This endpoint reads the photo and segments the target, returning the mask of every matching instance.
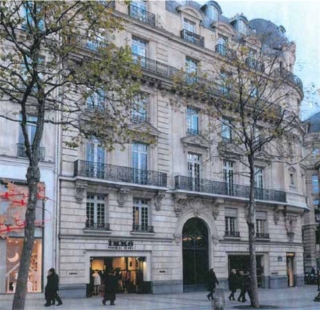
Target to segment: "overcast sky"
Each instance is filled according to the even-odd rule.
[[[215,1],[220,5],[224,16],[231,17],[238,13],[243,13],[249,20],[257,18],[262,18],[271,21],[277,25],[282,25],[286,30],[286,34],[290,41],[294,41],[297,45],[296,56],[295,74],[302,79],[305,89],[314,82],[316,89],[320,89],[320,0],[311,0],[307,1],[295,0],[222,0]],[[309,116],[320,110],[320,97],[319,93],[310,100],[304,100],[302,107],[302,118],[304,119]],[[200,3],[204,3],[208,1],[196,1]],[[314,104],[314,101],[319,101],[319,104]],[[310,97],[309,94],[304,97]]]

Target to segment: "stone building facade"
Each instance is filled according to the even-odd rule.
[[[304,122],[306,126],[307,133],[304,140],[304,151],[306,158],[304,163],[306,171],[306,187],[308,200],[310,208],[310,212],[305,214],[303,224],[304,257],[305,266],[305,272],[310,273],[313,267],[315,270],[320,269],[320,234],[319,230],[320,224],[316,222],[316,213],[319,207],[319,159],[320,154],[319,149],[320,116],[319,112],[306,120]]]
[[[208,63],[219,63],[224,61],[224,40],[229,40],[247,31],[260,32],[267,25],[284,37],[284,28],[263,20],[248,21],[242,14],[229,19],[224,16],[218,3],[211,1],[204,5],[189,1],[182,3],[174,1],[133,1],[129,7],[118,2],[114,2],[115,12],[128,22],[126,29],[114,38],[116,44],[121,45],[125,42],[131,44],[134,57],[141,62],[143,77],[142,91],[147,94],[147,99],[141,103],[141,109],[135,113],[132,129],[150,134],[158,140],[156,146],[150,146],[141,141],[133,141],[123,150],[119,147],[110,153],[103,149],[92,139],[78,149],[68,149],[64,144],[72,133],[62,132],[61,155],[61,165],[59,173],[59,210],[57,216],[59,223],[58,267],[62,294],[84,296],[90,281],[90,269],[97,269],[102,273],[109,268],[118,270],[121,288],[129,292],[175,293],[204,288],[206,271],[210,268],[214,268],[222,286],[226,286],[229,270],[248,271],[249,258],[246,213],[248,179],[236,173],[243,168],[234,156],[232,159],[219,152],[217,143],[210,143],[199,134],[207,128],[208,118],[187,108],[174,108],[171,103],[175,95],[168,91],[178,70],[187,66],[190,74]],[[303,251],[301,227],[303,214],[308,208],[305,197],[304,168],[299,165],[289,166],[283,163],[266,163],[261,160],[259,173],[265,195],[257,200],[257,223],[258,228],[256,249],[259,286],[267,288],[281,288],[303,284]],[[303,94],[301,81],[292,74],[294,63],[294,51],[283,55],[283,64],[292,75],[296,90],[290,106],[298,113]],[[233,176],[232,187],[239,190],[226,191],[225,175],[231,171]],[[204,189],[196,186],[194,182],[201,179],[206,181],[208,188]],[[297,144],[295,148],[301,151],[301,145]]]

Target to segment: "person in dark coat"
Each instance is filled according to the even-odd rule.
[[[251,296],[251,279],[249,273],[248,273],[241,276],[241,291],[239,296],[238,299],[239,302],[245,302],[247,301],[245,297],[245,296],[247,292],[250,298]]]
[[[231,293],[228,298],[229,298],[230,302],[232,300],[235,300],[234,293],[235,295],[238,285],[238,278],[234,269],[232,269],[228,279],[229,287],[229,291],[230,289]]]
[[[54,268],[48,269],[47,284],[45,288],[45,296],[46,302],[45,306],[48,307],[55,304],[55,300],[57,300],[57,306],[58,306],[62,305],[62,301],[59,295],[58,296],[59,284],[59,277],[56,273]]]
[[[215,290],[217,284],[218,286],[219,284],[219,283],[215,273],[212,267],[209,271],[208,276],[208,286],[209,294],[207,296],[208,300],[213,300],[213,294]]]
[[[110,300],[110,305],[115,305],[114,301],[116,300],[116,295],[118,283],[113,271],[114,270],[110,270],[107,274],[104,281],[105,287],[104,297],[102,301],[102,304],[105,305],[107,300]]]

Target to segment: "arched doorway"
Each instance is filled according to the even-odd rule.
[[[185,224],[182,231],[183,241],[183,280],[184,292],[191,291],[201,291],[205,290],[206,282],[206,276],[209,268],[208,247],[208,230],[203,220],[196,218],[190,218]]]

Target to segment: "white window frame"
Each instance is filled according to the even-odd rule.
[[[149,199],[139,198],[133,198],[133,230],[148,231],[149,229],[150,224],[151,220],[150,213],[150,201]]]
[[[196,33],[196,23],[186,18],[184,18],[183,21],[183,29],[188,31],[189,32]]]
[[[35,135],[37,124],[37,116],[29,115],[27,115],[26,129],[28,134],[29,139],[29,143],[32,144]],[[18,143],[22,143],[23,144],[25,143],[25,139],[23,134],[21,126],[22,116],[23,115],[19,114],[19,121],[20,119],[19,128],[19,132]]]
[[[198,110],[190,107],[187,107],[187,132],[188,134],[197,135],[199,134],[199,114]]]
[[[224,160],[223,167],[224,183],[225,181],[226,191],[227,195],[233,195],[234,177],[234,164],[233,162],[228,160]]]
[[[232,129],[230,120],[223,118],[222,121],[222,133],[221,131],[222,140],[225,142],[232,142]]]
[[[238,218],[237,209],[233,208],[225,208],[225,230],[226,234],[230,233],[229,235],[233,236],[232,235],[232,233],[238,232]]]
[[[256,229],[255,227],[256,233],[262,234],[266,234],[268,233],[267,216],[267,212],[263,211],[256,211]]]
[[[209,18],[215,21],[218,21],[219,19],[219,13],[217,8],[213,5],[208,5],[207,9],[208,15]]]
[[[319,194],[319,180],[318,175],[312,175],[312,194]]]
[[[136,123],[144,122],[148,120],[148,101],[146,97],[144,96],[137,96],[134,101],[132,110],[131,115],[132,122],[138,122]]]
[[[132,37],[131,48],[133,60],[135,63],[139,63],[141,66],[145,67],[146,65],[147,50],[148,42],[142,39],[136,37]]]
[[[106,95],[103,90],[99,90],[95,92],[94,92],[87,97],[86,101],[86,105],[89,110],[97,109],[102,110],[106,108]]]
[[[86,212],[87,218],[87,225],[86,223],[87,228],[106,228],[107,220],[106,199],[106,197],[102,195],[92,194],[87,194]],[[93,217],[92,219],[87,216],[93,213]],[[88,212],[89,208],[93,208],[93,212]]]

